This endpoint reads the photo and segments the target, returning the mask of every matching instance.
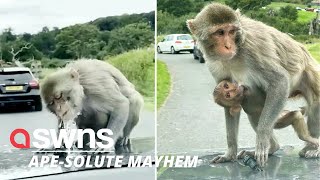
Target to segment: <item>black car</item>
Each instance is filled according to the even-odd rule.
[[[194,46],[193,55],[195,60],[199,60],[200,63],[204,63],[205,62],[205,58],[204,60],[203,55],[199,48],[198,47],[196,42]]]
[[[8,68],[0,68],[0,107],[23,105],[34,106],[36,111],[42,111],[42,103],[39,90],[39,84],[29,68],[13,67]]]

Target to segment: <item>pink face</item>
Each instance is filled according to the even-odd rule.
[[[210,37],[214,43],[214,50],[217,55],[224,58],[231,59],[236,55],[237,47],[235,42],[237,31],[240,29],[235,26],[230,24],[226,24],[228,25],[217,26],[213,28],[212,33]]]

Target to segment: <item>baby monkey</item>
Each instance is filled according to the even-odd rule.
[[[224,80],[218,84],[214,90],[213,94],[215,102],[221,106],[229,109],[231,115],[234,116],[242,109],[250,116],[255,117],[260,114],[263,109],[265,101],[265,94],[261,91],[259,92],[258,90],[252,91],[246,86],[240,85],[236,82],[232,82]],[[311,137],[306,124],[304,120],[304,115],[305,111],[303,107],[301,110],[292,111],[284,110],[280,115],[274,125],[274,129],[281,129],[286,127],[292,125],[299,138],[304,141],[310,143],[316,147],[319,147],[319,143],[318,139]],[[258,122],[255,120],[249,118],[250,122],[254,129],[255,129]],[[300,94],[296,92],[292,94],[290,96],[291,98]],[[256,94],[252,93],[256,91]],[[270,153],[271,155],[274,151]]]

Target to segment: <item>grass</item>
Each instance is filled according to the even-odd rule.
[[[166,99],[169,94],[170,89],[171,85],[171,81],[169,72],[166,64],[163,62],[159,60],[157,62],[157,108],[159,108],[162,106]]]
[[[154,83],[155,79],[154,74],[155,71],[154,66],[154,51],[153,47],[143,49],[133,50],[116,56],[110,57],[106,60],[108,62],[117,68],[126,76],[129,81],[133,83],[138,91],[144,96],[145,102],[145,107],[150,110],[154,110],[154,88],[155,84]]]
[[[291,3],[279,2],[272,2],[272,3],[266,6],[266,7],[279,10],[281,7],[290,6],[304,8],[308,7],[306,6],[308,5],[298,4]]]
[[[316,13],[308,11],[303,11],[299,10],[298,13],[298,17],[297,21],[303,23],[308,23],[313,19],[316,17]],[[282,7],[289,6],[295,7],[306,8],[307,6],[308,5],[298,4],[291,3],[277,2],[273,2],[266,7],[271,8],[277,10],[278,10]],[[314,7],[316,7],[315,5]]]
[[[305,46],[311,54],[313,57],[314,58],[320,63],[320,50],[319,52],[320,46],[320,39],[318,42],[311,44],[305,44]]]
[[[310,21],[316,17],[316,13],[308,11],[298,11],[298,17],[297,21],[303,23],[310,23]]]

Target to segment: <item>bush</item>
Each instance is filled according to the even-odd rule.
[[[61,68],[65,66],[69,61],[70,63],[70,60],[54,59],[42,59],[41,61],[43,69],[44,68]]]
[[[154,50],[153,46],[146,49],[133,50],[113,57],[108,58],[107,61],[108,62],[120,70],[127,78],[130,82],[134,84],[136,88],[143,96],[151,98],[153,102],[154,94]]]

